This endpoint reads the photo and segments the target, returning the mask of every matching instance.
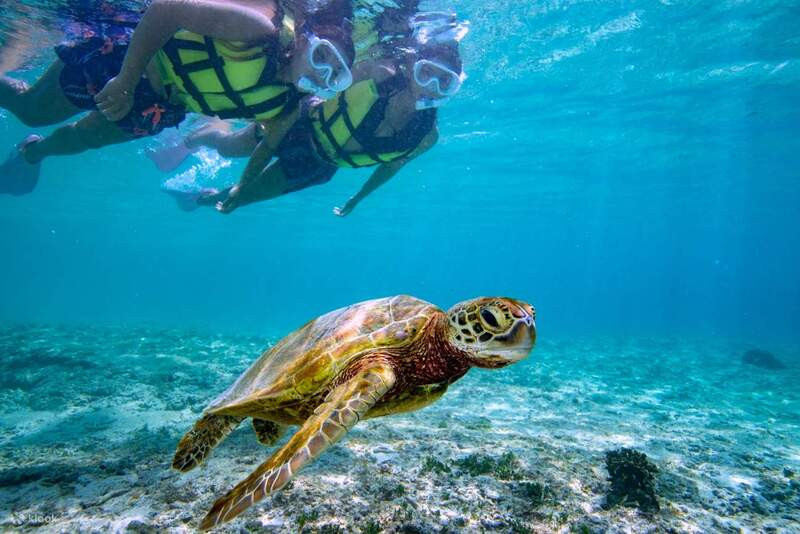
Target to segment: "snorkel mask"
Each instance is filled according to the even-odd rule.
[[[444,46],[457,50],[458,44],[468,32],[468,23],[458,21],[455,13],[442,11],[431,11],[417,13],[409,19],[409,26],[418,49],[424,49],[430,47]],[[462,72],[456,72],[435,58],[429,59],[422,59],[415,61],[413,68],[413,78],[417,85],[436,95],[421,98],[416,101],[416,109],[420,110],[438,107],[447,102],[452,96],[458,92],[467,76]]]
[[[466,76],[463,72],[459,74],[439,62],[426,59],[421,59],[415,62],[413,69],[414,82],[420,87],[436,93],[438,96],[434,98],[421,98],[416,101],[416,109],[419,110],[440,107],[459,91]]]
[[[307,76],[300,77],[296,85],[302,91],[312,93],[319,98],[326,99],[332,98],[339,92],[346,90],[353,82],[352,74],[345,59],[333,43],[326,39],[321,39],[312,33],[307,34],[308,44],[307,60],[309,65],[323,82],[322,86]]]

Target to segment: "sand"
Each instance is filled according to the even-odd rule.
[[[437,403],[419,412],[362,422],[279,493],[256,505],[217,532],[323,533],[566,532],[799,532],[800,526],[800,352],[796,347],[779,347],[788,369],[768,370],[742,364],[741,355],[750,345],[728,339],[608,338],[541,340],[531,359],[502,371],[473,370]],[[258,444],[248,423],[233,433],[201,468],[184,475],[168,469],[175,445],[208,403],[278,337],[240,338],[173,330],[38,326],[0,326],[0,429],[0,529],[9,532],[193,532],[213,501],[269,456],[271,449]],[[625,506],[606,509],[607,476],[603,453],[617,447],[631,447],[646,453],[659,469],[657,489],[662,509],[653,515]]]

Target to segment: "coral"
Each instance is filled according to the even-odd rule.
[[[645,512],[654,512],[660,509],[655,490],[655,476],[659,469],[642,453],[626,447],[606,452],[605,459],[611,485],[607,494],[606,503],[609,508],[618,505],[635,506]]]
[[[503,480],[516,480],[523,477],[519,461],[515,454],[509,451],[505,453],[497,460],[485,455],[471,454],[453,463],[467,474],[473,476],[483,475],[492,473],[496,478]]]
[[[156,534],[160,531],[158,528],[152,525],[147,524],[139,520],[131,520],[127,525],[125,529],[125,534]]]
[[[427,526],[423,524],[411,523],[405,523],[398,526],[394,529],[395,534],[432,534],[432,529]]]
[[[509,522],[508,526],[510,534],[531,534],[532,530],[522,522],[518,520],[514,519]]]
[[[403,496],[406,494],[406,490],[404,486],[398,482],[387,484],[381,485],[378,489],[378,496],[380,500],[385,501],[390,501]]]
[[[533,508],[537,508],[552,498],[552,490],[546,485],[539,482],[522,482],[517,487],[515,492],[522,498],[529,502]]]
[[[300,513],[300,514],[297,518],[298,529],[302,529],[305,524],[307,523],[316,521],[319,517],[319,513],[317,510],[313,510],[309,512],[304,511]]]
[[[438,474],[446,474],[451,472],[450,467],[436,459],[430,456],[426,456],[423,461],[421,472],[423,474],[431,472]]]
[[[454,464],[463,471],[472,476],[476,476],[490,473],[494,469],[495,463],[490,457],[477,454],[471,454],[463,458],[455,461]]]
[[[379,534],[383,531],[381,524],[374,520],[368,520],[361,528],[361,534]]]
[[[515,454],[509,451],[503,454],[497,462],[493,471],[497,478],[504,480],[516,480],[522,478],[522,474],[519,461]]]

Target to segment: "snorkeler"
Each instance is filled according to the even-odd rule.
[[[205,0],[191,3],[178,0],[155,0],[147,9],[129,39],[94,35],[56,48],[59,58],[33,86],[6,77],[0,78],[0,106],[10,111],[30,127],[56,124],[89,109],[90,114],[43,137],[31,135],[21,142],[0,169],[0,193],[6,189],[3,182],[13,180],[15,191],[31,190],[38,179],[39,164],[47,156],[78,153],[157,133],[182,121],[188,111],[224,118],[245,118],[266,121],[292,111],[304,92],[329,98],[353,83],[350,67],[355,56],[345,17],[351,12],[347,0],[338,0],[317,11],[299,13],[297,29],[274,0]]]
[[[378,166],[363,187],[340,208],[333,209],[336,215],[345,216],[371,193],[394,176],[402,167],[434,145],[437,141],[436,110],[459,90],[465,77],[457,47],[459,40],[418,39],[416,49],[404,49],[399,58],[362,62],[354,68],[357,82],[335,99],[324,102],[309,100],[295,124],[280,121],[281,127],[264,131],[240,183],[215,194],[200,195],[196,201],[202,205],[215,205],[220,212],[229,213],[238,207],[278,196],[329,181],[339,168]],[[238,132],[241,152],[245,153],[253,148],[254,139],[246,128]],[[263,168],[259,163],[270,161],[274,155],[279,159]]]
[[[352,0],[352,38],[355,54],[355,63],[370,60],[376,60],[392,54],[394,49],[405,46],[406,41],[412,37],[415,24],[421,16],[430,18],[430,13],[417,14],[419,0],[403,0],[396,4],[382,5],[378,8],[369,0]],[[260,140],[261,127],[254,123],[234,132],[230,123],[212,119],[182,138],[173,137],[164,141],[160,146],[149,148],[144,152],[162,172],[169,172],[174,170],[201,147],[208,147],[214,149],[224,157],[248,157]],[[301,11],[303,2],[296,0],[284,0],[280,4],[291,11]],[[452,14],[447,13],[447,22],[451,22]]]

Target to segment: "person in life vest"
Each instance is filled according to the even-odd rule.
[[[326,101],[311,99],[303,107],[295,122],[283,121],[280,127],[265,130],[239,183],[231,188],[216,192],[206,191],[197,198],[197,204],[215,206],[219,212],[229,213],[241,206],[275,197],[329,181],[339,168],[377,167],[364,186],[343,205],[334,209],[334,214],[345,217],[365,198],[399,172],[401,168],[433,146],[437,140],[437,108],[458,92],[465,78],[458,50],[458,40],[418,42],[416,49],[402,49],[400,57],[359,63],[354,69],[356,81],[351,87],[333,99]],[[276,155],[277,160],[264,166],[260,162],[269,162]]]
[[[412,16],[409,32],[404,32],[402,43],[395,46],[382,46],[382,50],[392,52],[394,56],[375,61],[363,61],[354,67],[356,83],[336,98],[325,102],[309,98],[294,123],[293,116],[266,130],[256,123],[232,133],[230,126],[220,123],[206,124],[185,138],[183,143],[194,148],[203,145],[218,149],[227,157],[253,155],[239,185],[219,191],[199,186],[166,182],[164,190],[175,197],[182,209],[190,210],[202,205],[211,205],[226,213],[244,204],[267,199],[328,181],[340,167],[378,167],[360,191],[333,213],[346,216],[360,201],[399,171],[401,167],[433,145],[437,139],[435,110],[459,90],[465,77],[458,52],[458,44],[467,32],[467,24],[458,21],[453,13],[423,12]],[[277,161],[265,165],[276,155]]]
[[[13,180],[14,195],[31,191],[38,178],[40,162],[48,156],[74,154],[155,134],[182,121],[188,111],[224,118],[241,118],[268,121],[292,112],[304,93],[328,98],[352,84],[351,64],[355,56],[347,20],[349,1],[333,0],[320,9],[299,13],[287,14],[275,0],[200,0],[191,3],[178,0],[154,0],[131,32],[83,36],[56,48],[58,59],[34,85],[0,76],[0,107],[7,109],[29,126],[54,125],[87,110],[91,113],[45,137],[31,135],[18,145],[0,168],[0,193],[4,192],[4,181]],[[118,21],[118,26],[127,27],[126,21]]]
[[[353,17],[351,34],[354,47],[356,64],[368,60],[375,60],[393,53],[394,48],[406,46],[407,40],[412,36],[414,23],[421,15],[417,14],[419,0],[403,0],[395,4],[377,6],[369,0],[352,0]],[[190,156],[202,147],[214,148],[222,157],[246,157],[251,153],[260,139],[261,125],[252,122],[245,127],[234,131],[234,125],[229,121],[211,119],[203,121],[201,125],[184,137],[173,136],[160,139],[157,145],[146,148],[145,153],[162,172],[170,172],[176,169]],[[297,11],[302,10],[302,0],[284,0],[280,3],[287,9]],[[181,203],[185,206],[192,204]]]

